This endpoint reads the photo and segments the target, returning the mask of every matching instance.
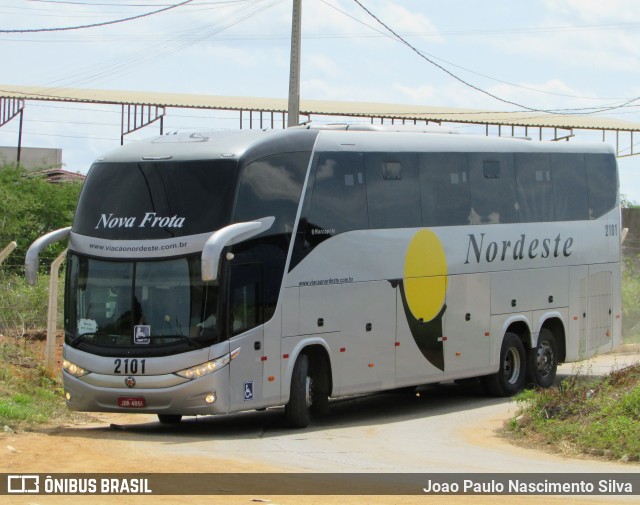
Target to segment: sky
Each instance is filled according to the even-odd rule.
[[[454,107],[501,111],[570,109],[580,114],[607,109],[594,115],[640,122],[640,3],[636,0],[531,0],[519,3],[512,0],[359,0],[371,13],[366,12],[355,0],[302,0],[302,28],[301,99],[379,102],[409,105]],[[196,0],[153,14],[185,0],[0,0],[0,53],[3,61],[0,85],[65,87],[278,98],[288,98],[292,0]],[[42,102],[26,102],[22,146],[62,148],[64,169],[85,173],[96,158],[120,145],[120,110],[119,106]],[[239,128],[238,113],[169,108],[164,121],[165,132]],[[619,159],[621,192],[629,200],[640,202],[640,156]],[[17,146],[18,119],[0,127],[0,146]],[[126,138],[125,143],[156,135],[159,127],[154,124]],[[574,141],[602,141],[602,134],[580,132]],[[460,133],[479,134],[477,127],[457,126]],[[404,39],[411,47],[397,40],[382,23]]]

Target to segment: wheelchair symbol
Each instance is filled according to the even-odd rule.
[[[245,401],[252,400],[253,398],[253,381],[249,381],[244,383],[244,399]]]

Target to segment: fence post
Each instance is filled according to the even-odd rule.
[[[11,241],[0,253],[0,265],[13,251],[17,247],[17,243],[15,241]]]
[[[58,286],[58,277],[59,269],[65,259],[67,252],[66,248],[51,264],[49,291],[48,317],[47,322],[47,334],[45,348],[45,368],[50,375],[55,375],[55,360],[56,338]]]

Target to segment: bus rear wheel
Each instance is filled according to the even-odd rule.
[[[543,388],[547,388],[553,385],[556,377],[558,362],[557,346],[553,333],[547,328],[543,328],[540,332],[538,339],[538,343],[536,347],[528,350],[527,363],[527,373],[528,381],[532,384]]]
[[[503,341],[500,354],[500,364],[498,372],[484,378],[486,388],[492,396],[503,397],[515,395],[523,389],[526,380],[527,366],[526,354],[523,343],[517,335],[507,331]]]

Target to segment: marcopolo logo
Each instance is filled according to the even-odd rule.
[[[136,227],[141,228],[182,228],[185,222],[185,218],[175,215],[170,217],[164,216],[159,216],[154,212],[146,212],[142,220],[137,217],[117,216],[111,213],[109,214],[101,214],[95,228],[96,229],[132,228]]]

